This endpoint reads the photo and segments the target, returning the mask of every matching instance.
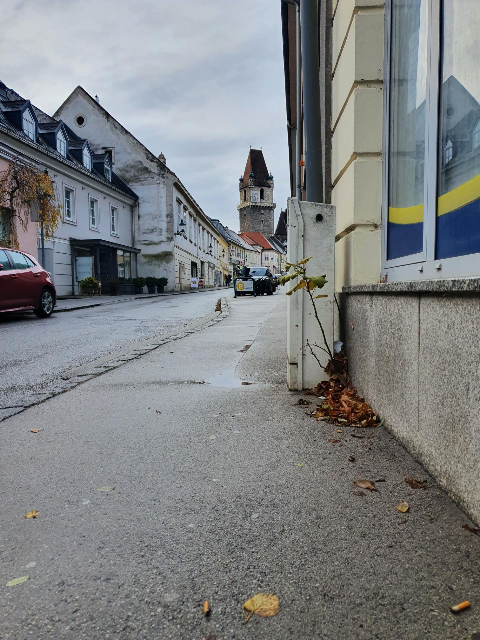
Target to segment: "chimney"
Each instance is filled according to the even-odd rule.
[[[100,103],[100,101],[98,95],[95,95],[95,100],[99,105]]]
[[[158,157],[159,160],[164,164],[166,164],[166,160],[165,155],[161,152]]]

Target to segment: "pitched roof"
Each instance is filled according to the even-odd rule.
[[[282,210],[280,213],[276,228],[275,235],[283,236],[287,236],[287,214],[286,210]]]
[[[81,149],[85,144],[89,145],[88,140],[80,139],[62,120],[53,118],[39,109],[0,81],[0,129],[10,135],[21,140],[27,145],[37,149],[61,162],[66,164],[104,183],[108,184],[138,200],[138,196],[119,178],[112,173],[112,182],[106,180],[104,176],[93,170],[89,171],[69,153],[66,158],[46,143],[42,136],[37,137],[36,141],[31,140],[24,132],[11,124],[4,115],[5,111],[16,110],[28,102],[33,111],[38,122],[38,127],[41,134],[56,130],[61,125],[68,138],[69,149]]]
[[[262,150],[250,149],[243,177],[243,182],[248,183],[250,173],[253,173],[255,183],[265,183],[269,180],[269,175]]]
[[[267,239],[262,233],[258,232],[244,232],[238,235],[246,241],[251,241],[255,244],[263,248],[264,249],[268,249],[272,250],[274,249]]]
[[[274,236],[269,236],[268,240],[275,250],[282,254],[286,253],[285,248],[283,244],[279,239]]]

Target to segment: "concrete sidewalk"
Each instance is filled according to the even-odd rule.
[[[57,299],[57,303],[53,312],[67,312],[81,309],[121,303],[160,297],[168,297],[178,295],[193,294],[211,291],[217,291],[221,292],[228,289],[228,287],[213,287],[205,289],[193,289],[185,291],[175,291],[152,294],[144,294],[109,296],[75,296]]]
[[[0,629],[1,638],[122,639],[170,639],[341,640],[467,639],[480,630],[480,601],[478,578],[480,539],[461,528],[469,520],[384,429],[340,429],[311,419],[285,386],[285,296],[230,299],[231,312],[222,322],[157,349],[2,423],[1,475],[2,495],[0,586],[15,577],[29,574],[29,581],[14,587],[2,587],[3,607]],[[246,626],[242,604],[262,590],[279,595],[282,611],[271,619],[252,618]],[[360,477],[377,481],[378,491],[359,496],[353,482]],[[412,490],[404,480],[408,475],[427,481],[427,490]],[[449,607],[468,598],[471,608],[454,617]],[[23,518],[31,508],[41,512],[36,521]],[[211,603],[211,617],[201,614],[204,599]],[[411,507],[405,515],[396,510],[405,499]],[[30,432],[33,423],[44,430],[35,435]]]

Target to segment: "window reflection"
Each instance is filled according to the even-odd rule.
[[[389,215],[387,252],[389,260],[418,253],[423,250],[423,222],[425,143],[425,111],[427,60],[427,0],[392,0],[392,38],[390,78],[389,184]]]
[[[444,151],[443,161],[438,161],[438,193],[436,251],[436,258],[446,258],[480,252],[480,76],[477,63],[480,58],[480,40],[477,35],[480,22],[480,0],[444,0],[442,16],[442,41],[441,80],[439,114],[439,149]]]

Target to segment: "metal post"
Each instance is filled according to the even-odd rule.
[[[301,0],[300,6],[301,42],[302,65],[303,71],[303,96],[305,152],[306,190],[306,200],[310,202],[323,202],[324,197],[323,192],[322,144],[319,75],[319,45],[318,0]]]
[[[302,84],[301,71],[301,46],[300,23],[300,0],[282,0],[287,4],[293,5],[296,9],[296,42],[296,112],[295,135],[295,196],[298,200],[302,200],[301,173],[301,168],[300,164],[301,158],[301,133],[302,129],[301,124],[301,107]]]

